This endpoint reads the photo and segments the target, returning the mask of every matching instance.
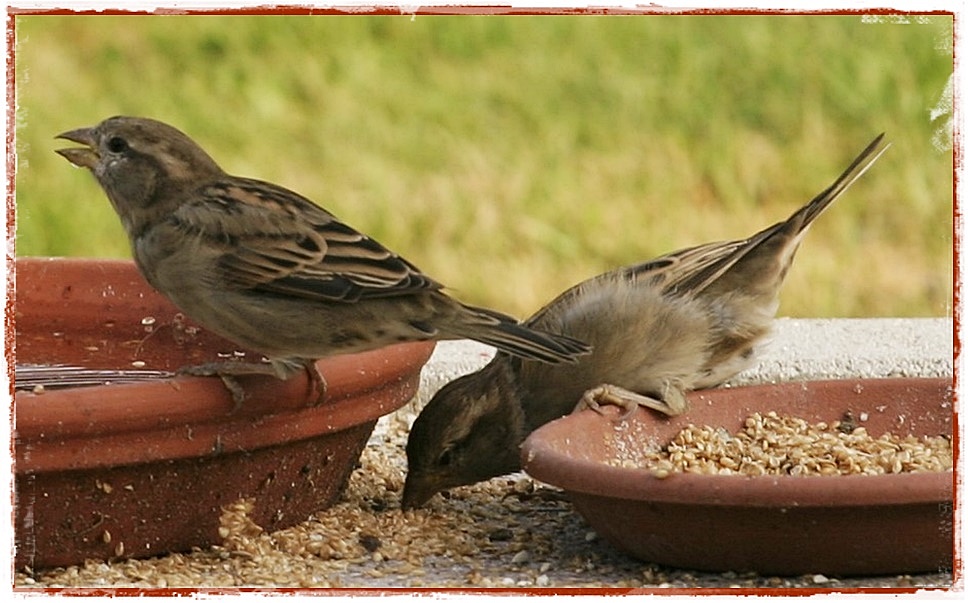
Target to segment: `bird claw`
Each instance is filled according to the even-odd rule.
[[[638,407],[650,408],[669,416],[677,416],[687,409],[685,395],[680,390],[671,389],[667,391],[666,401],[634,392],[621,387],[609,384],[602,384],[585,392],[575,408],[576,412],[581,410],[590,409],[601,414],[603,405],[615,405],[625,410],[615,420],[619,422],[627,420]]]
[[[581,410],[590,409],[604,416],[602,409],[603,405],[611,405],[618,406],[624,409],[624,412],[615,419],[619,422],[626,420],[639,405],[639,404],[627,397],[621,396],[618,390],[627,391],[617,387],[603,384],[585,392],[575,408],[576,412]]]
[[[304,365],[309,381],[309,388],[308,392],[307,405],[312,407],[319,406],[325,399],[328,387],[325,377],[321,373],[315,363],[315,362],[307,360]]]
[[[249,363],[242,363],[215,362],[206,364],[181,367],[177,370],[177,374],[183,375],[209,377],[218,376],[232,397],[233,403],[232,413],[237,412],[242,406],[247,396],[246,392],[235,376],[239,374],[248,374],[262,372],[252,368],[260,366]]]
[[[297,372],[300,366],[305,370],[309,379],[309,385],[306,401],[307,406],[317,406],[325,400],[327,388],[327,383],[314,361],[306,360],[298,364],[286,362],[280,364],[244,362],[239,361],[215,362],[206,364],[182,367],[177,372],[181,374],[195,376],[218,376],[221,380],[231,395],[234,403],[232,413],[238,411],[248,396],[236,376],[252,374],[270,375],[285,381]]]
[[[234,413],[240,410],[247,396],[246,392],[242,386],[234,376],[226,374],[219,374],[219,376],[227,390],[230,392],[233,400],[233,407],[231,413]]]

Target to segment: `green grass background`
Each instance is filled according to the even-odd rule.
[[[816,225],[807,237],[783,291],[780,316],[942,316],[952,314],[952,154],[937,143],[947,140],[942,119],[930,120],[952,71],[952,18],[868,18],[849,16],[434,17],[428,16],[20,16],[16,17],[17,255],[128,256],[128,246],[117,219],[92,177],[55,155],[55,134],[118,114],[150,116],[174,124],[198,141],[228,172],[269,180],[297,190],[422,267],[462,299],[525,317],[563,289],[600,272],[706,241],[744,237],[783,218],[829,184],[874,135],[885,130],[894,146]]]

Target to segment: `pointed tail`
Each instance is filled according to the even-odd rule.
[[[841,195],[872,166],[889,147],[890,143],[882,144],[885,134],[881,133],[863,150],[832,185],[820,193],[794,215],[800,214],[801,220],[801,230],[806,228],[835,200]]]
[[[883,144],[883,132],[867,146],[832,184],[795,212],[787,219],[771,226],[746,239],[721,243],[714,246],[708,245],[695,249],[708,254],[714,249],[719,258],[710,261],[701,269],[689,274],[675,284],[680,288],[701,291],[712,285],[728,288],[734,285],[722,280],[725,273],[742,261],[746,256],[757,255],[770,261],[774,253],[769,247],[784,246],[791,259],[796,250],[800,239],[813,221],[871,167],[889,147],[891,143]]]
[[[579,357],[591,353],[591,347],[583,342],[570,337],[530,328],[521,324],[511,317],[492,310],[464,305],[465,313],[457,329],[452,332],[456,337],[469,338],[493,346],[514,356],[554,364],[566,362],[575,363]]]

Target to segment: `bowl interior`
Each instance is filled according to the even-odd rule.
[[[49,364],[53,362],[90,368],[173,371],[186,364],[199,364],[242,355],[258,360],[259,356],[248,352],[212,333],[197,327],[164,297],[147,284],[130,261],[75,258],[18,258],[16,268],[17,283],[15,307],[18,364]]]
[[[913,573],[951,568],[953,552],[953,471],[873,475],[817,476],[761,475],[710,475],[671,472],[664,479],[639,462],[621,467],[621,460],[636,459],[644,448],[660,448],[689,423],[737,431],[751,413],[773,411],[815,422],[840,420],[847,412],[874,437],[884,434],[952,435],[952,381],[948,379],[852,379],[709,390],[692,394],[690,413],[670,420],[642,408],[623,421],[618,408],[606,407],[601,414],[591,410],[572,414],[536,430],[523,445],[523,467],[535,478],[561,487],[569,493],[577,510],[605,540],[634,557],[663,565],[711,571],[756,572],[763,575],[863,575]]]
[[[953,394],[951,379],[858,379],[791,383],[699,391],[690,394],[690,412],[672,419],[646,409],[636,409],[627,419],[620,419],[620,409],[606,406],[601,413],[589,410],[566,416],[535,431],[523,445],[522,458],[525,470],[538,479],[575,492],[640,500],[691,501],[701,504],[773,505],[778,504],[860,504],[851,481],[864,480],[867,501],[889,500],[951,500],[951,472],[872,476],[846,476],[845,480],[826,477],[711,475],[673,473],[663,479],[654,475],[647,467],[621,466],[623,461],[636,461],[647,450],[658,450],[688,424],[722,427],[736,433],[752,413],[773,411],[814,422],[842,420],[847,413],[875,438],[885,433],[952,436]],[[896,488],[898,477],[917,487]]]

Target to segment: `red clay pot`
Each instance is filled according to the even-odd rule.
[[[665,565],[711,571],[757,572],[766,575],[871,575],[938,571],[952,566],[954,544],[952,524],[954,472],[865,476],[729,476],[674,473],[662,480],[643,468],[625,468],[609,464],[609,460],[627,458],[628,450],[639,450],[653,442],[662,445],[688,424],[720,426],[735,433],[751,413],[775,411],[813,421],[839,421],[847,410],[875,437],[885,433],[952,436],[953,406],[952,379],[897,379],[819,381],[708,390],[690,394],[691,410],[683,416],[669,419],[640,407],[625,422],[617,418],[622,411],[614,407],[603,407],[603,414],[588,410],[564,417],[535,431],[522,445],[523,468],[536,479],[564,488],[592,527],[614,545],[637,558]]]
[[[417,391],[420,371],[435,346],[430,342],[394,346],[367,353],[333,357],[317,363],[328,384],[326,399],[316,407],[307,405],[308,378],[304,373],[284,382],[264,375],[239,378],[249,397],[238,410],[219,378],[173,377],[140,382],[15,392],[15,567],[77,564],[88,558],[106,559],[149,556],[217,544],[220,508],[241,498],[255,499],[252,519],[268,531],[286,528],[337,500],[378,418],[404,405]],[[131,261],[21,258],[16,261],[16,364],[62,364],[108,369],[175,370],[181,366],[217,360],[222,355],[244,352],[235,345],[196,327],[144,282]]]

